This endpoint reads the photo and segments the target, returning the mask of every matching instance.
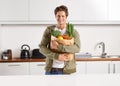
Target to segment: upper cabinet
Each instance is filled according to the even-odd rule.
[[[73,23],[76,24],[91,24],[92,21],[92,24],[114,24],[113,20],[117,21],[117,25],[119,20],[120,22],[120,10],[119,12],[120,5],[119,7],[120,1],[118,0],[51,0],[53,1],[49,0],[0,0],[0,23],[3,22],[3,25],[7,20],[7,22],[9,21],[15,23],[16,23],[16,21],[21,23],[24,22],[26,22],[22,24],[52,24],[56,22],[55,19],[54,10],[57,6],[62,5],[66,5],[68,8],[69,12],[68,21]]]
[[[29,5],[28,1],[30,0],[0,0],[0,21],[27,21],[28,19],[28,10],[29,6],[28,3]]]
[[[108,4],[109,8],[109,12],[108,10],[109,14],[109,20],[115,21],[113,20],[117,21],[115,20],[119,21],[118,20],[120,21],[120,9],[119,11],[120,5],[120,0],[109,0],[109,6]]]
[[[47,0],[30,0],[30,21],[55,21],[54,10],[56,7],[57,6],[62,5],[66,5],[68,8],[69,12],[68,21],[75,22],[86,21],[107,20],[107,0],[51,0],[53,1]]]
[[[96,21],[100,20],[104,20],[102,21],[107,20],[107,0],[61,0],[61,4],[62,4],[66,5],[69,9],[69,17],[68,17],[70,21],[94,21],[98,20]]]
[[[42,22],[51,21],[55,21],[54,10],[57,5],[58,7],[59,0],[51,0],[53,1],[49,0],[30,0],[30,12],[29,17],[30,21],[44,21]]]

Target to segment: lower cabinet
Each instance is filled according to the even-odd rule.
[[[120,74],[120,61],[111,61],[111,63],[109,65],[109,69],[110,69],[109,73],[118,74]]]
[[[107,61],[89,61],[91,62],[87,62],[87,69],[86,67],[87,71],[86,69],[87,73],[88,74],[105,74],[109,73],[109,63],[111,62]]]
[[[29,69],[28,71],[29,67],[29,63],[27,62],[17,62],[13,63],[15,62],[9,63],[5,62],[7,63],[0,63],[0,75],[29,75]]]
[[[45,69],[44,71],[45,66],[45,62],[30,62],[30,75],[44,75],[45,73]]]
[[[8,61],[8,63],[6,62],[4,63],[0,63],[0,75],[44,75],[45,73],[44,66],[45,68],[45,62],[13,62],[9,63]]]
[[[0,75],[44,75],[45,73],[45,69],[44,71],[45,66],[45,62],[6,62],[4,63],[0,63]],[[78,75],[79,74],[120,74],[120,61],[77,61],[76,64],[76,73],[74,73]]]
[[[86,74],[86,65],[87,67],[86,62],[80,61],[79,61],[77,62],[76,63],[76,74]]]
[[[120,61],[93,61],[95,62],[89,61],[91,62],[87,62],[87,67],[86,65],[87,69],[86,67],[87,71],[86,69],[87,73],[85,74],[120,74]]]

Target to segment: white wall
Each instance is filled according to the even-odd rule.
[[[109,55],[112,54],[119,54],[120,56],[120,37],[119,39],[120,33],[120,25],[85,25],[81,26],[76,26],[76,27],[80,34],[81,42],[81,51],[85,52],[87,51],[93,53],[91,54],[95,54],[96,53],[95,46],[97,43],[102,41],[105,42],[106,47],[106,51]]]
[[[45,29],[47,25],[2,25],[0,28],[0,53],[7,49],[12,49],[13,57],[13,58],[21,56],[20,55],[21,46],[24,44],[28,44],[31,48],[31,50],[35,48],[38,48],[38,46],[41,40],[41,38]],[[106,46],[106,52],[109,54],[119,54],[120,56],[120,25],[76,25],[75,28],[79,31],[81,42],[81,52],[89,52],[93,54],[95,53],[94,47],[96,44],[97,43],[102,41],[105,42]]]
[[[12,49],[13,57],[19,57],[20,55],[21,50],[21,46],[24,44],[28,44],[30,46],[31,50],[35,48],[38,48],[39,43],[40,43],[43,32],[45,29],[45,27],[37,25],[3,25],[0,30],[1,34],[1,40],[0,38],[1,46],[0,44],[1,48],[0,46],[1,53],[2,52],[7,49]]]

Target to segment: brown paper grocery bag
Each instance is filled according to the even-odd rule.
[[[59,39],[53,36],[51,36],[51,40],[55,40],[56,41],[60,44],[67,46],[73,45],[74,43],[74,38],[68,39],[59,40]],[[69,59],[70,60],[72,60],[74,56],[74,54],[69,53],[65,53]],[[55,52],[59,52],[60,53],[57,49],[54,49],[50,48]]]
[[[74,38],[68,39],[66,39],[60,40],[53,36],[51,36],[51,40],[55,40],[59,43],[66,46],[67,44],[67,46],[75,44],[74,43]]]

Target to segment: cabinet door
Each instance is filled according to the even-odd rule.
[[[51,0],[53,1],[49,0],[30,0],[30,21],[40,21],[44,22],[49,21],[55,21],[54,10],[58,4],[56,3],[60,1],[58,0]]]
[[[68,6],[69,12],[70,13],[68,19],[69,17],[69,21],[91,21],[102,20],[106,20],[107,18],[107,0],[61,0],[61,4],[64,4]]]
[[[28,20],[28,1],[30,0],[0,0],[0,21],[20,21],[25,20],[23,21]]]
[[[86,74],[86,62],[78,62],[80,61],[76,62],[76,74]]]
[[[97,61],[93,62],[87,62],[87,74],[107,74],[109,72],[108,69],[109,71],[108,66],[109,62],[105,61]]]
[[[111,73],[117,74],[115,73],[120,73],[120,61],[112,61],[111,64]]]
[[[19,62],[21,63],[17,62],[13,63],[14,62],[10,63],[0,63],[0,75],[28,75],[29,73],[29,63],[25,62]]]
[[[109,0],[109,20],[120,20],[120,9],[119,11],[120,5],[120,0]]]
[[[45,69],[44,71],[45,66],[45,62],[30,62],[30,74],[33,75],[44,75],[45,73]]]

